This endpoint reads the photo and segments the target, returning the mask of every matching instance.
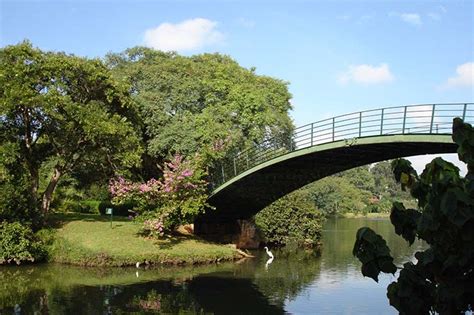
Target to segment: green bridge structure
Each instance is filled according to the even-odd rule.
[[[202,226],[216,223],[249,218],[274,201],[287,194],[310,183],[336,173],[356,167],[390,159],[427,154],[456,153],[456,147],[452,140],[452,121],[456,116],[471,124],[474,122],[474,103],[451,103],[449,104],[433,104],[390,107],[364,111],[338,116],[308,124],[293,130],[290,137],[269,139],[245,151],[240,152],[220,166],[213,174],[213,188],[208,202],[216,208],[197,220],[197,233],[205,234],[207,228]]]

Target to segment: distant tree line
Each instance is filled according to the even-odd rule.
[[[314,204],[324,215],[340,215],[346,213],[366,214],[369,213],[390,213],[392,202],[406,202],[413,205],[414,200],[408,193],[402,190],[396,182],[391,169],[390,161],[384,161],[370,165],[354,168],[320,180],[306,186],[302,189],[307,193]]]

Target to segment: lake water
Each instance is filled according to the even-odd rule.
[[[413,259],[414,252],[421,249],[423,244],[417,241],[411,247],[393,232],[393,228],[388,219],[334,219],[326,222],[323,235],[324,246],[320,257],[306,251],[273,251],[275,258],[271,264],[266,265],[267,257],[264,251],[256,252],[257,257],[236,263],[226,263],[217,265],[173,268],[138,269],[134,268],[84,268],[52,264],[38,266],[0,267],[0,314],[148,314],[152,313],[215,314],[251,313],[259,314],[396,314],[395,309],[390,306],[386,297],[386,286],[396,278],[390,275],[381,276],[378,283],[361,275],[359,262],[352,255],[352,249],[357,229],[362,226],[369,226],[385,237],[390,247],[398,265]]]

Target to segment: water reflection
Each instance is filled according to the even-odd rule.
[[[133,268],[119,269],[84,268],[60,265],[25,266],[19,267],[0,267],[0,314],[118,314],[131,313],[138,314],[161,313],[224,314],[241,313],[276,314],[290,313],[327,314],[394,314],[395,310],[390,307],[385,296],[385,286],[395,278],[389,276],[381,278],[380,285],[360,275],[360,265],[351,253],[356,230],[363,225],[370,226],[385,237],[398,263],[412,259],[414,251],[400,238],[393,233],[393,228],[387,220],[340,219],[327,222],[324,233],[324,246],[321,258],[310,252],[272,249],[275,258],[270,260],[264,251],[257,252],[257,258],[234,263],[182,268],[159,268],[146,270]],[[414,247],[423,248],[423,243],[416,243]]]
[[[274,258],[273,256],[271,257],[266,261],[265,265],[265,269],[268,270],[268,266],[273,262]]]
[[[190,284],[190,288],[193,295],[199,303],[208,312],[219,314],[237,313],[244,314],[254,313],[255,314],[284,314],[283,304],[278,305],[273,303],[269,300],[267,295],[263,294],[255,284],[248,278],[232,278],[225,275],[205,275],[194,278]]]
[[[396,280],[395,276],[389,275],[381,275],[378,284],[371,279],[362,277],[360,270],[360,262],[352,255],[352,251],[356,232],[361,226],[369,226],[383,236],[389,247],[397,265],[401,265],[407,261],[413,260],[415,251],[423,249],[426,245],[420,241],[416,241],[411,248],[407,242],[394,233],[394,229],[388,219],[362,219],[338,219],[328,220],[324,226],[323,237],[324,246],[320,262],[320,271],[309,286],[302,290],[294,300],[288,301],[285,305],[285,311],[297,314],[310,314],[316,312],[320,314],[397,314],[396,310],[389,305],[386,295],[386,288],[388,284]]]
[[[310,253],[300,251],[291,256],[282,252],[278,252],[279,257],[271,265],[266,263],[266,256],[262,253],[255,259],[247,260],[237,264],[230,263],[217,265],[188,268],[140,270],[139,278],[136,277],[136,269],[112,269],[82,268],[70,266],[56,265],[31,266],[0,268],[0,276],[2,286],[0,290],[0,313],[12,314],[16,305],[18,314],[106,314],[163,312],[168,313],[186,312],[199,314],[204,313],[239,313],[284,314],[285,298],[296,296],[301,289],[313,280],[319,269],[317,261]],[[304,268],[305,261],[312,262]]]

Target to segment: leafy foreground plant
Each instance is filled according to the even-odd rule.
[[[409,262],[404,264],[397,281],[390,284],[387,289],[387,295],[391,304],[402,314],[425,314],[437,312],[441,314],[458,314],[472,309],[474,305],[474,144],[474,128],[457,117],[453,123],[453,140],[458,146],[458,155],[460,160],[467,164],[468,172],[464,178],[459,176],[459,169],[454,165],[438,157],[425,167],[423,173],[419,176],[407,160],[400,159],[392,162],[392,167],[396,180],[402,185],[402,189],[409,188],[411,195],[418,200],[418,210],[405,208],[402,203],[394,203],[392,209],[390,218],[396,233],[412,244],[416,237],[424,240],[430,247],[426,250],[415,253],[416,263]],[[378,281],[378,275],[382,272],[394,274],[397,270],[384,239],[369,228],[363,227],[357,233],[353,253],[362,263],[362,274]]]

